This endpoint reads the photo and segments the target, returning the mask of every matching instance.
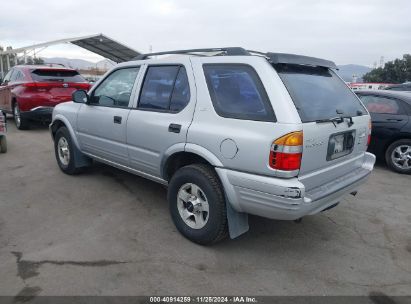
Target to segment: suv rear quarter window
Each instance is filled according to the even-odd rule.
[[[264,87],[255,70],[250,66],[243,64],[205,64],[203,67],[207,84],[212,102],[217,114],[223,117],[248,120],[265,121],[275,121],[275,117],[271,105]]]

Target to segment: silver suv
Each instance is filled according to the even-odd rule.
[[[95,160],[136,174],[168,186],[168,200],[172,219],[180,232],[189,239],[200,244],[210,244],[220,240],[228,234],[233,238],[248,230],[248,214],[282,220],[295,220],[335,207],[345,194],[355,194],[374,168],[375,157],[366,151],[371,132],[370,115],[358,98],[335,73],[336,65],[330,61],[298,55],[249,51],[241,48],[219,48],[177,51],[140,55],[136,60],[119,64],[106,74],[89,92],[77,91],[73,94],[73,101],[55,106],[50,127],[54,142],[57,162],[62,171],[68,174],[75,174]]]

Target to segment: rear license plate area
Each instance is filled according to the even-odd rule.
[[[327,161],[335,160],[336,159],[350,154],[353,150],[355,142],[355,130],[351,130],[353,131],[342,132],[331,135],[329,139],[327,153]]]

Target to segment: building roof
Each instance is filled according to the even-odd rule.
[[[88,50],[101,56],[109,59],[117,63],[131,60],[141,53],[123,44],[112,39],[105,35],[101,34],[87,36],[74,38],[61,39],[33,45],[25,47],[7,50],[0,53],[0,55],[15,54],[39,48],[47,47],[53,45],[68,43],[73,44]]]

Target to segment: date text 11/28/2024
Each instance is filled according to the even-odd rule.
[[[234,296],[230,297],[220,296],[194,296],[196,297],[184,296],[180,297],[176,296],[160,296],[156,297],[150,297],[150,303],[259,303],[255,297],[241,296]]]

